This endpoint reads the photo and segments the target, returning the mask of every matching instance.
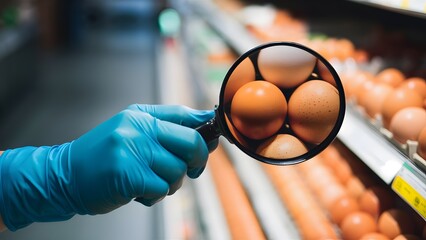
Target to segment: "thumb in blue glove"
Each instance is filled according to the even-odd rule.
[[[149,206],[180,189],[185,174],[192,178],[198,177],[204,169],[208,156],[209,148],[195,128],[214,117],[213,111],[198,111],[182,106],[150,105],[132,105],[74,141],[57,146],[25,147],[5,151],[0,157],[0,213],[6,226],[13,231],[26,226],[35,221],[57,221],[69,219],[76,214],[100,214],[110,212],[134,199]],[[218,145],[215,141],[210,148],[211,151]]]

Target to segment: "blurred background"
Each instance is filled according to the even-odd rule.
[[[161,104],[184,104],[198,109],[211,108],[217,103],[222,82],[235,60],[248,49],[265,42],[288,41],[301,43],[315,50],[331,63],[338,73],[345,89],[346,111],[344,123],[335,141],[316,158],[294,166],[279,167],[266,165],[256,161],[222,138],[218,149],[211,154],[205,172],[196,180],[186,179],[181,189],[154,206],[149,208],[133,202],[108,214],[97,216],[76,216],[68,221],[52,223],[36,223],[15,232],[0,232],[0,239],[13,240],[37,239],[52,240],[127,239],[221,239],[362,239],[426,239],[426,31],[426,0],[328,0],[318,1],[250,0],[0,0],[0,150],[29,145],[53,145],[73,140],[133,103]],[[385,116],[389,121],[396,113],[413,107],[423,113],[422,117],[407,117],[391,128],[383,124]],[[385,106],[396,107],[393,111],[385,111]],[[398,98],[400,90],[407,98]]]
[[[59,144],[74,139],[132,103],[157,103],[156,69],[157,51],[160,46],[157,19],[158,12],[164,7],[162,1],[140,0],[67,0],[63,1],[49,0],[38,1],[28,0],[1,0],[0,5],[0,148],[5,149],[28,145],[38,146]],[[156,208],[146,208],[134,203],[109,215],[97,217],[76,217],[67,222],[48,224],[35,224],[16,233],[0,233],[0,239],[118,239],[126,231],[125,239],[155,239],[155,226]]]

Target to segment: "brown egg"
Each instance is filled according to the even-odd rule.
[[[382,112],[383,121],[385,128],[389,128],[390,123],[393,116],[400,110],[407,107],[423,107],[423,99],[417,92],[413,90],[403,89],[396,89],[388,94],[383,103],[381,112]]]
[[[337,224],[340,225],[344,218],[351,213],[359,211],[359,207],[358,203],[353,197],[347,196],[345,195],[338,199],[331,205],[330,212],[329,211],[332,220]]]
[[[421,157],[425,159],[426,159],[426,127],[420,131],[419,136],[417,139],[418,144],[417,148],[417,152],[419,155]]]
[[[346,216],[343,220],[341,224],[341,229],[342,235],[345,240],[359,240],[363,236],[369,233],[376,232],[377,228],[376,222],[372,216],[364,212],[358,211],[359,212],[354,212]]]
[[[334,77],[331,72],[322,61],[317,61],[317,67],[320,74],[320,78],[326,81],[331,84],[335,87],[337,86],[336,83],[336,81]]]
[[[343,185],[345,185],[353,175],[352,170],[350,166],[345,160],[340,160],[342,161],[336,161],[336,162],[333,167],[332,166],[335,175]]]
[[[365,93],[364,102],[363,100],[363,105],[367,113],[370,117],[374,118],[376,115],[381,113],[382,106],[384,101],[388,94],[390,94],[393,90],[394,89],[390,86],[385,84],[375,84],[371,90]]]
[[[325,50],[323,56],[328,60],[334,59],[338,59],[340,54],[340,47],[338,43],[338,39],[334,38],[327,38],[324,42],[324,46]]]
[[[364,107],[368,104],[367,103],[371,101],[373,99],[366,98],[368,97],[367,94],[373,90],[376,84],[372,81],[371,81],[368,80],[361,84],[361,86],[357,89],[356,96],[357,102],[360,106]]]
[[[289,126],[301,140],[317,144],[323,141],[331,132],[336,122],[339,112],[340,107],[339,96],[337,89],[327,82],[320,80],[312,80],[304,83],[296,89],[290,97],[288,106]]]
[[[386,211],[381,214],[378,220],[378,228],[380,232],[392,239],[402,234],[410,234],[414,233],[414,224],[411,218],[405,211],[398,209],[391,209]]]
[[[344,188],[340,185],[335,184],[331,183],[329,186],[325,186],[323,187],[323,191],[317,191],[317,194],[318,198],[321,202],[327,209],[331,209],[333,205],[337,199],[341,198],[347,194]]]
[[[411,234],[401,234],[403,235],[399,235],[392,240],[421,240],[421,238],[415,235]]]
[[[345,60],[354,56],[355,51],[355,47],[353,43],[348,39],[344,38],[336,40],[339,47],[339,51],[337,55],[340,60]]]
[[[320,153],[321,157],[322,155],[323,157],[322,161],[327,165],[331,166],[333,162],[334,164],[334,160],[339,161],[340,161],[342,157],[341,156],[338,149],[334,146],[333,145],[329,145],[324,151]],[[329,161],[332,161],[330,165],[328,163],[329,159],[333,159]]]
[[[287,113],[287,103],[283,94],[279,88],[272,84],[265,81],[252,81],[242,86],[236,93],[231,104],[231,117],[235,127],[245,136],[252,139],[263,139],[271,136],[277,132],[282,126]]]
[[[231,133],[236,140],[237,141],[242,145],[246,147],[250,147],[249,143],[246,138],[239,133],[232,124],[229,120],[229,119],[226,114],[225,116],[225,120],[228,127]]]
[[[258,67],[260,72],[264,79],[282,88],[292,88],[298,86],[310,76],[313,70],[317,60],[312,54],[304,50],[295,47],[287,46],[272,46],[261,50],[258,57]]]
[[[276,159],[284,159],[296,157],[305,154],[308,150],[304,143],[292,135],[288,134],[278,134],[270,138],[260,145],[256,152],[260,155],[266,157]]]
[[[425,126],[426,128],[426,112],[423,108],[417,107],[408,107],[399,111],[392,117],[389,129],[393,134],[393,138],[397,141],[403,144],[408,140],[416,141],[418,138],[420,133]]]
[[[299,226],[300,232],[302,236],[303,239],[310,240],[323,240],[338,239],[338,235],[335,232],[331,223],[325,219],[319,219],[314,217],[313,216],[311,221],[309,216],[308,215],[308,219],[304,219],[304,221],[300,221]]]
[[[403,73],[399,70],[395,68],[387,68],[378,73],[375,78],[377,83],[383,83],[389,85],[393,87],[396,87],[402,83],[405,79],[405,77]]]
[[[254,67],[252,61],[248,58],[246,58],[234,69],[229,78],[226,84],[226,87],[224,93],[224,102],[225,104],[230,103],[233,97],[240,87],[247,83],[255,80],[255,72]]]
[[[364,71],[357,71],[351,77],[349,74],[345,74],[345,75],[347,79],[343,80],[345,84],[344,83],[346,95],[351,98],[351,97],[355,97],[357,93],[359,88],[361,87],[362,83],[368,80],[374,80],[374,75],[368,72]],[[344,79],[346,78],[341,78]]]
[[[413,78],[409,78],[404,81],[399,85],[398,84],[398,88],[402,88],[414,90],[417,91],[424,99],[426,96],[426,83],[425,79],[417,77],[411,77]]]
[[[369,55],[367,51],[361,49],[357,49],[354,53],[354,58],[357,63],[366,63],[369,59]]]
[[[360,209],[365,212],[368,213],[375,218],[379,218],[377,217],[384,211],[390,209],[393,205],[393,197],[388,190],[382,187],[380,187],[374,186],[369,188],[362,194],[358,200],[359,201]]]
[[[367,234],[363,236],[362,236],[360,240],[392,240],[387,237],[387,236],[380,233],[369,233]]]
[[[423,128],[419,134],[417,141],[418,141],[418,145],[417,152],[422,158],[426,159],[426,128]]]
[[[362,183],[358,177],[354,176],[352,176],[346,183],[346,187],[348,194],[356,199],[357,199],[364,193],[365,189],[366,189],[364,184]]]

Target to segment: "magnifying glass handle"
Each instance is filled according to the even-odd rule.
[[[204,124],[196,128],[195,128],[201,135],[205,141],[207,145],[208,145],[213,141],[217,139],[221,134],[216,118],[213,118]]]

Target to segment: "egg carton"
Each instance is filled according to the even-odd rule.
[[[414,163],[422,169],[422,171],[426,172],[426,160],[416,153],[413,154],[413,159]]]
[[[381,115],[382,114],[378,114],[373,117],[370,117],[362,106],[357,105],[356,100],[352,99],[348,99],[347,105],[352,109],[355,110],[356,115],[364,120],[368,125],[374,129],[381,135],[386,139],[397,149],[403,154],[413,163],[419,167],[426,172],[426,160],[417,154],[418,145],[418,141],[408,140],[404,143],[401,143],[396,140],[395,139],[392,132],[385,128],[383,124],[383,119]]]
[[[346,104],[349,106],[353,109],[354,109],[357,116],[359,117],[371,127],[380,132],[380,131],[383,127],[383,125],[382,116],[380,115],[379,114],[374,117],[373,118],[368,115],[364,107],[361,106],[356,104],[356,99],[352,99]]]
[[[418,148],[418,141],[408,140],[404,143],[401,143],[396,140],[393,136],[392,132],[382,127],[381,131],[384,136],[400,151],[405,155],[406,155],[409,160],[417,166],[423,171],[426,172],[426,160],[420,156],[417,152]]]

